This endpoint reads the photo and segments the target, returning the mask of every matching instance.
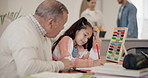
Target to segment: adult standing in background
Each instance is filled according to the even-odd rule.
[[[120,5],[121,3],[121,6],[119,10],[117,22],[117,26],[120,27],[127,27],[128,29],[128,33],[127,37],[130,38],[138,38],[138,32],[137,19],[137,15],[136,17],[137,12],[137,8],[131,3],[130,3],[126,0],[117,0]]]
[[[98,26],[100,28],[104,25],[103,21],[103,17],[102,13],[98,10],[95,9],[96,4],[96,0],[87,0],[87,2],[88,8],[82,12],[81,17],[85,17],[92,25],[93,26]]]
[[[49,38],[53,38],[57,36],[59,32],[63,29],[68,17],[68,11],[66,7],[61,3],[55,0],[45,0],[38,6],[34,15],[29,15],[25,17],[22,17],[12,22],[6,29],[3,33],[0,39],[0,78],[18,78],[21,76],[25,76],[41,72],[58,72],[59,70],[68,69],[72,67],[73,67],[73,63],[71,61],[64,59],[59,60],[61,61],[54,61],[52,60],[51,43]]]

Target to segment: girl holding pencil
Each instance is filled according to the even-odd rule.
[[[88,22],[86,18],[83,17],[81,18],[77,21],[61,36],[59,38],[53,45],[52,49],[53,53],[53,59],[56,60],[60,60],[64,58],[73,61],[73,62],[77,68],[80,67],[89,67],[102,65],[104,64],[104,60],[101,60],[100,57],[100,46],[102,42],[99,38],[99,31],[97,27],[92,27],[90,23]]]

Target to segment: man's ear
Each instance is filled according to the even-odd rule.
[[[49,19],[47,22],[48,25],[51,29],[53,26],[55,21],[53,20],[55,19]]]

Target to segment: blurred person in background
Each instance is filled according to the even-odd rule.
[[[95,9],[96,5],[96,0],[87,0],[87,2],[88,8],[82,12],[81,17],[85,17],[91,24],[92,26],[96,26],[100,29],[104,26],[103,19],[103,15],[101,11]],[[101,29],[100,31],[102,31]]]
[[[137,15],[136,17],[137,12],[137,8],[131,3],[126,0],[117,0],[119,4],[121,4],[118,15],[117,23],[117,27],[127,27],[128,29],[127,37],[130,38],[137,38],[138,36],[138,32],[137,19]]]

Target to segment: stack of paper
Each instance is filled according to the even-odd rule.
[[[103,66],[99,66],[95,67],[92,68],[92,72],[99,73],[103,73],[107,74],[118,75],[129,76],[138,77],[146,75],[148,75],[148,68],[143,69],[139,70],[129,70],[122,67],[123,66],[115,63],[107,63]]]

